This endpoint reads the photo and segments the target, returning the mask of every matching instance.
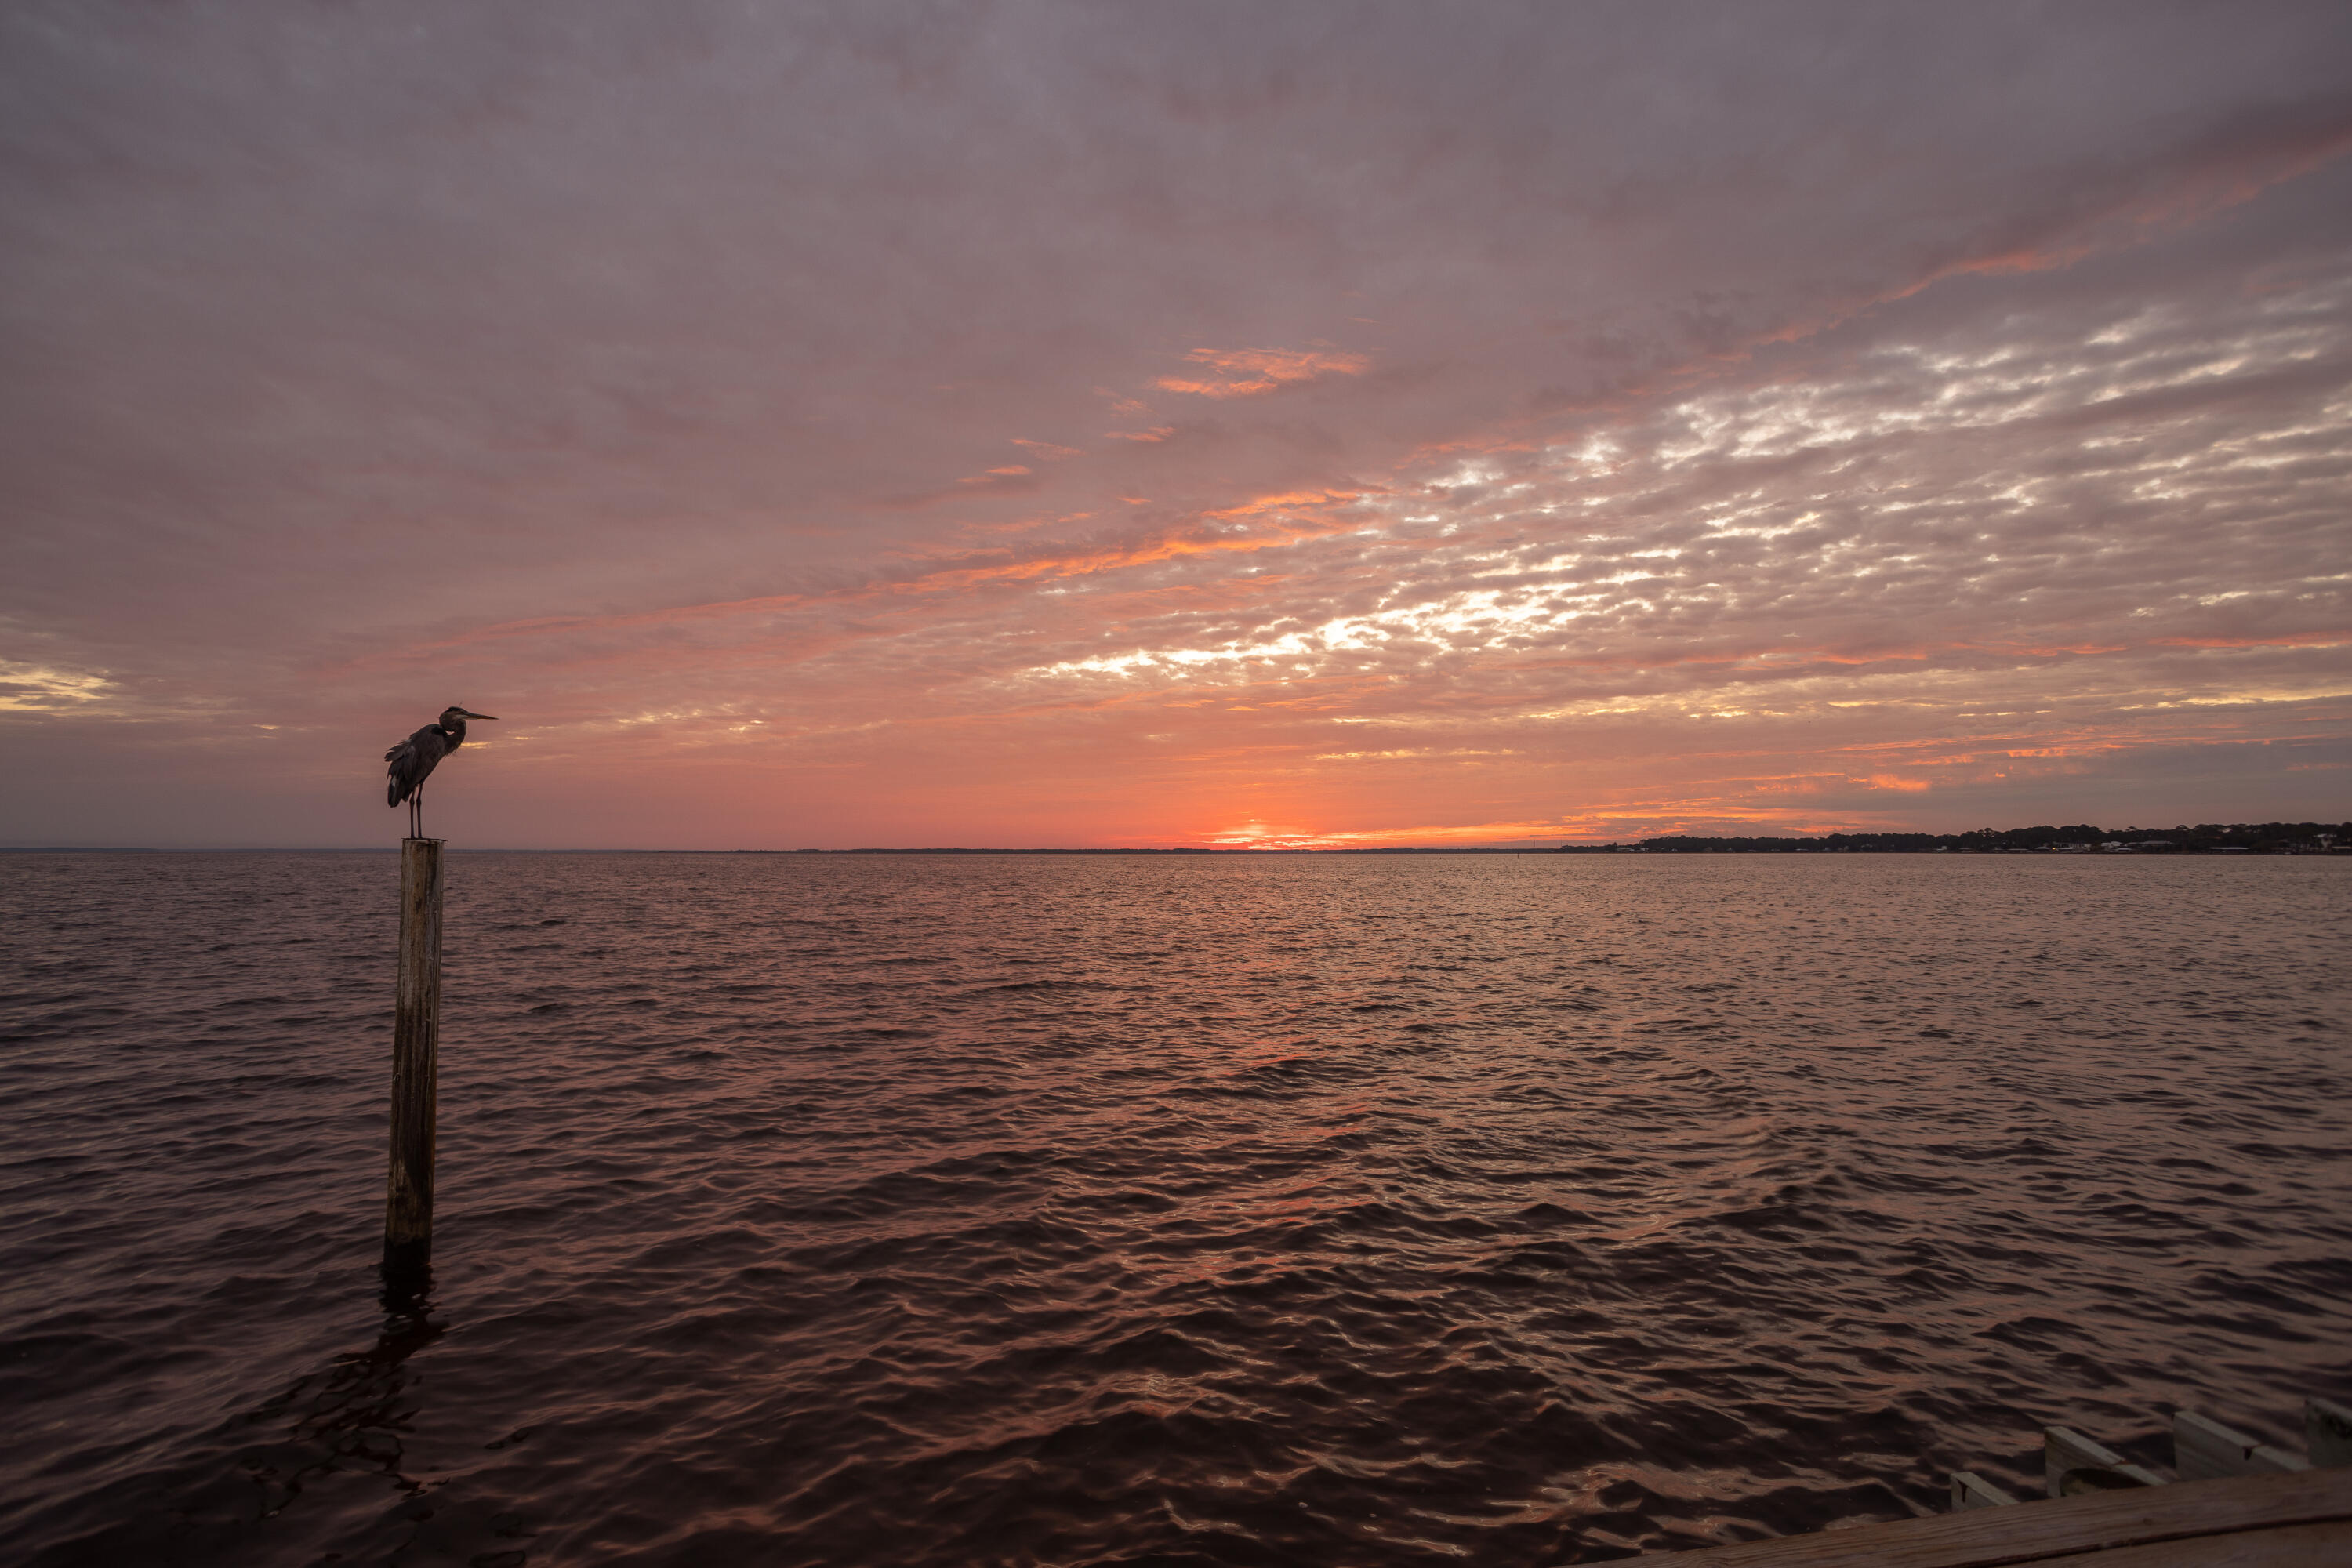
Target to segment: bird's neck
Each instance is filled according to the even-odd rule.
[[[452,750],[463,744],[466,734],[466,725],[462,720],[443,721],[440,726]]]

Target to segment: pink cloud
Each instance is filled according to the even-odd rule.
[[[1311,350],[1294,351],[1257,349],[1225,351],[1194,349],[1185,358],[1213,373],[1205,378],[1162,376],[1152,384],[1168,391],[1218,399],[1263,395],[1285,386],[1307,384],[1332,375],[1358,376],[1369,370],[1370,360],[1362,354]]]

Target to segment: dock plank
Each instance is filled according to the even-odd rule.
[[[2096,1568],[2215,1568],[2242,1563],[2249,1568],[2329,1562],[2335,1542],[2352,1526],[2352,1469],[2314,1469],[2293,1473],[2225,1478],[2078,1496],[1639,1559],[1644,1568],[1671,1564],[1675,1568],[2003,1568],[2007,1565],[2066,1563],[2097,1552]],[[2159,1549],[2131,1559],[2116,1555],[2125,1549]],[[2317,1556],[2304,1548],[2310,1540],[2321,1543]],[[2279,1534],[2298,1529],[2313,1532],[2302,1537]]]
[[[2127,1548],[2042,1559],[2036,1568],[2316,1568],[2352,1562],[2352,1521],[2334,1521],[2311,1524],[2203,1536]]]

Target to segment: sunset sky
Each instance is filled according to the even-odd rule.
[[[2339,818],[2352,811],[2352,8],[2343,5],[1269,5],[133,4],[19,0],[0,28],[0,844],[337,846],[393,843],[382,752],[450,702],[498,715],[427,788],[426,826],[468,847],[1564,843],[1658,834]]]

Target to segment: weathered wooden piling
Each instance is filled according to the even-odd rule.
[[[2287,1472],[2310,1468],[2306,1458],[2265,1443],[2192,1410],[2182,1408],[2173,1413],[2172,1426],[2176,1468],[2184,1480],[2234,1475]]]
[[[2312,1464],[2326,1468],[2352,1467],[2352,1409],[2332,1401],[2314,1396],[2306,1402],[2306,1436]]]
[[[2047,1492],[2053,1498],[2101,1489],[2164,1485],[2164,1479],[2081,1434],[2061,1426],[2044,1427],[2044,1458]]]
[[[408,838],[402,843],[402,898],[390,1121],[390,1155],[384,1242],[387,1267],[412,1268],[429,1261],[432,1237],[436,1139],[437,1047],[443,903],[442,839]]]

